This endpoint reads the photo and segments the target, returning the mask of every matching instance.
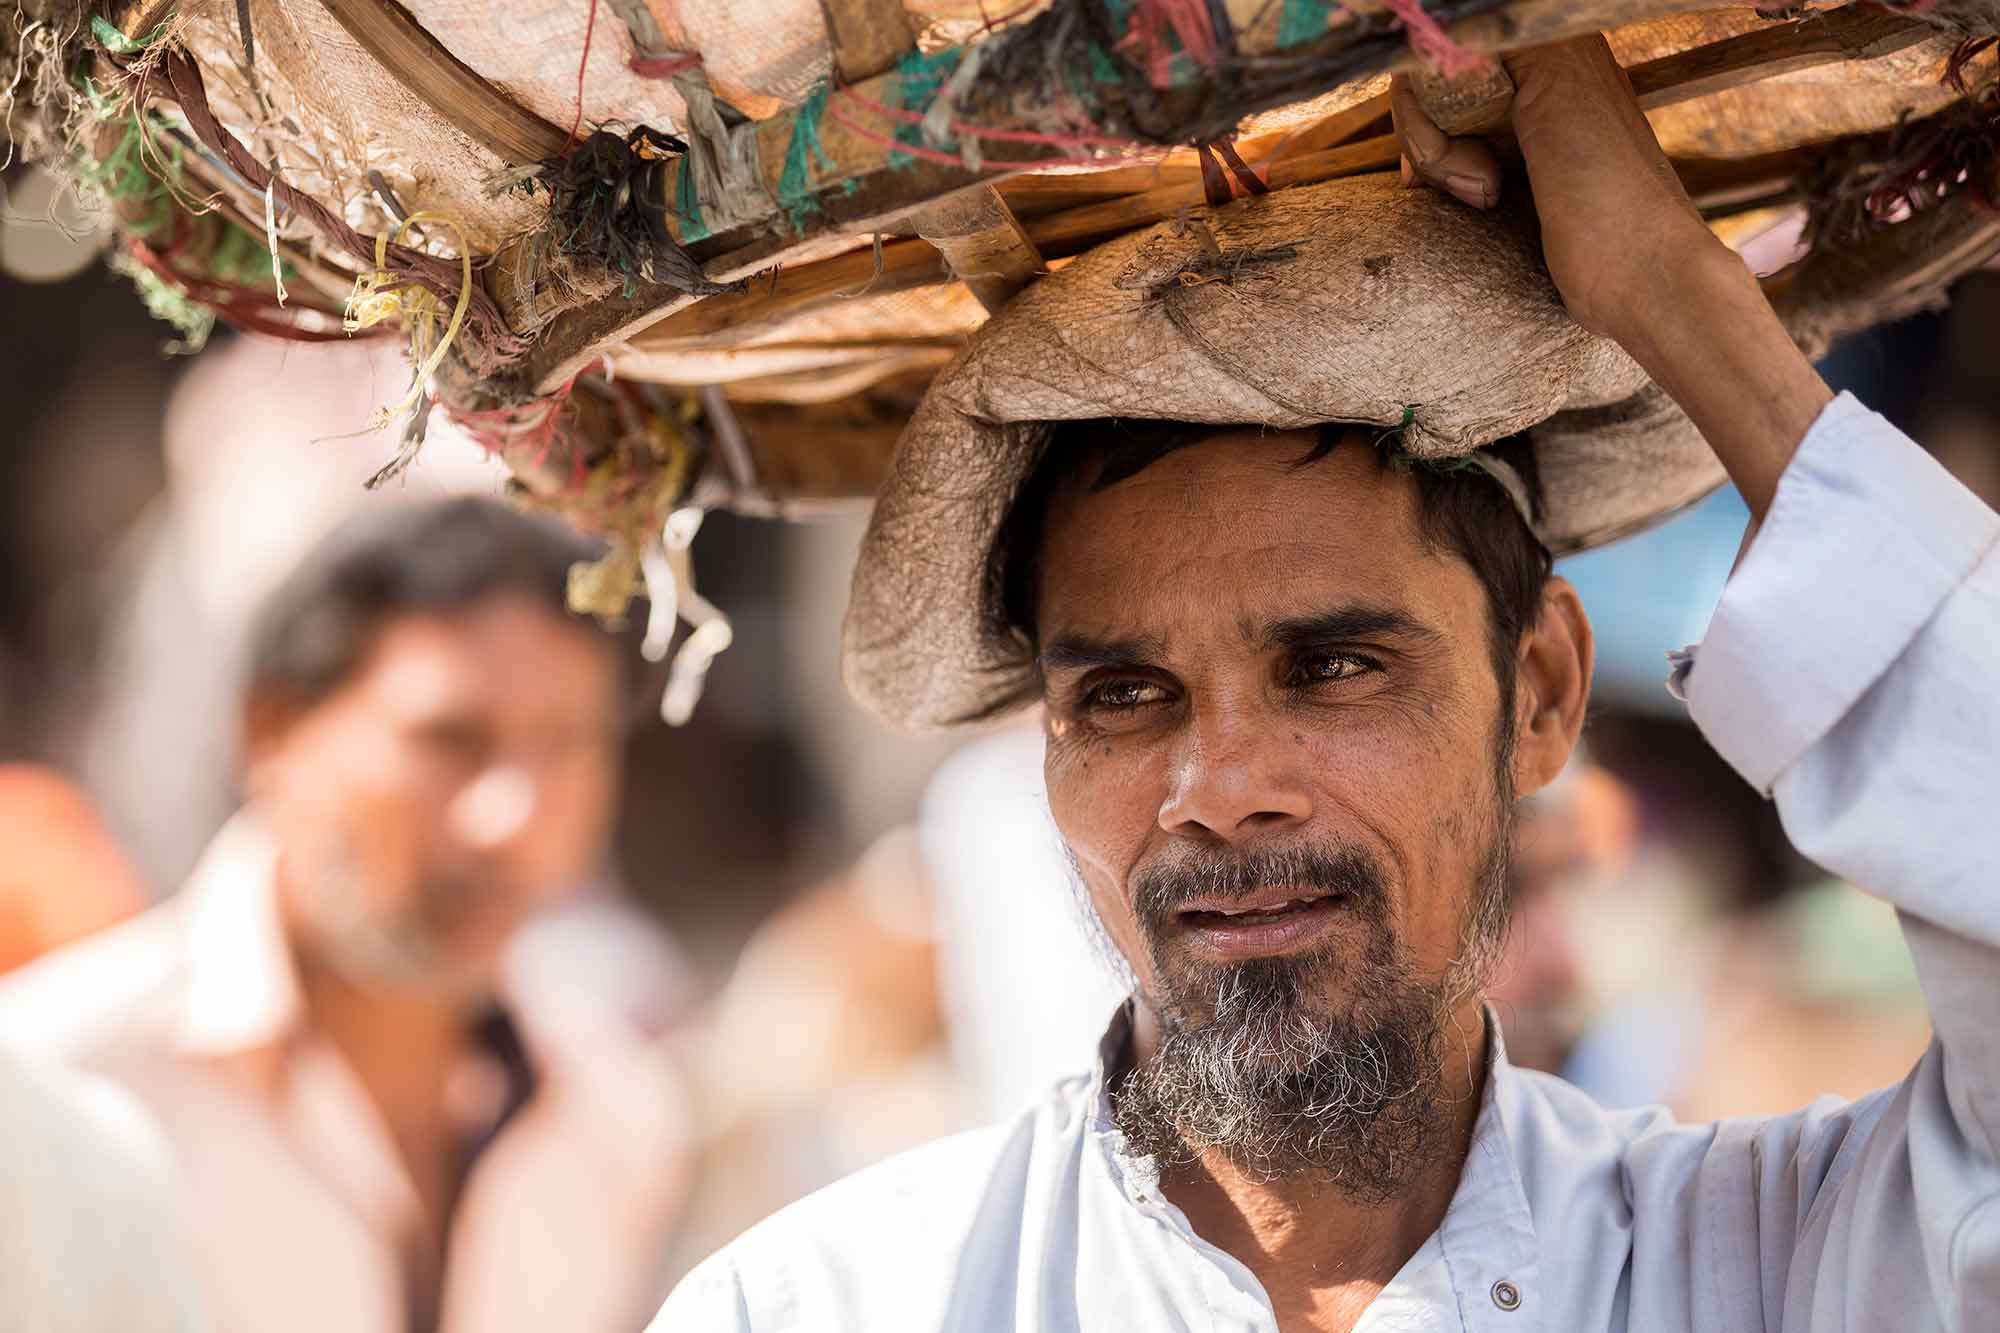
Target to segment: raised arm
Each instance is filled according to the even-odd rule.
[[[2000,1329],[2000,698],[2000,519],[1884,420],[1845,394],[1836,400],[1786,335],[1745,266],[1710,236],[1686,201],[1603,42],[1593,39],[1511,56],[1516,123],[1556,284],[1579,322],[1620,342],[1682,406],[1718,454],[1752,510],[1754,536],[1681,680],[1693,717],[1713,746],[1754,786],[1775,798],[1791,841],[1821,865],[1896,904],[1930,1005],[1937,1041],[1902,1086],[1854,1107],[1820,1107],[1708,1140],[1689,1198],[1715,1180],[1741,1183],[1758,1244],[1717,1258],[1718,1269],[1748,1263],[1771,1327]],[[1436,134],[1400,86],[1394,104],[1415,173],[1476,204],[1491,199],[1480,148]]]

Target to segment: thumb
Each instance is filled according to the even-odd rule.
[[[1407,75],[1393,76],[1389,96],[1392,121],[1403,155],[1403,183],[1408,186],[1417,178],[1476,208],[1489,208],[1498,200],[1500,177],[1498,163],[1486,142],[1476,138],[1450,138],[1426,114]]]

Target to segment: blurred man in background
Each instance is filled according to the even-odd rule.
[[[516,928],[574,893],[601,868],[618,785],[623,684],[614,642],[563,611],[566,570],[587,551],[559,532],[485,501],[463,500],[377,512],[341,530],[274,593],[253,633],[243,731],[247,807],[222,831],[174,902],[43,960],[0,986],[0,1030],[128,1088],[156,1115],[179,1161],[203,1294],[219,1333],[624,1332],[657,1300],[657,1263],[679,1202],[683,1161],[675,1088],[660,1044],[565,991],[523,984],[502,965]]]

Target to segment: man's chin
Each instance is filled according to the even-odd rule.
[[[1254,959],[1224,968],[1181,968],[1160,979],[1164,1003],[1149,1001],[1161,1023],[1156,1049],[1126,1072],[1116,1105],[1119,1124],[1134,1145],[1171,1163],[1217,1153],[1246,1173],[1268,1178],[1311,1177],[1363,1202],[1392,1198],[1434,1160],[1444,1117],[1440,1054],[1443,1016],[1435,994],[1393,969],[1362,973],[1324,957]]]
[[[1316,950],[1218,963],[1198,953],[1175,951],[1160,958],[1158,978],[1145,997],[1169,1026],[1200,1027],[1219,1022],[1235,1021],[1249,1011],[1311,1023],[1339,1024],[1349,1020],[1355,1004],[1353,989],[1354,966],[1336,950]]]
[[[352,985],[374,991],[400,994],[446,1004],[475,1005],[491,997],[497,987],[506,936],[439,935],[421,928],[348,931],[329,952],[333,962]]]

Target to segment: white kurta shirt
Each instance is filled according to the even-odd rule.
[[[1848,1104],[1829,1098],[1788,1116],[1683,1126],[1661,1109],[1609,1113],[1560,1080],[1512,1067],[1495,1039],[1468,1159],[1441,1226],[1362,1316],[1361,1333],[1462,1330],[1466,1333],[1892,1333],[2000,1331],[2000,698],[2000,520],[1883,419],[1844,394],[1821,414],[1790,465],[1755,545],[1727,587],[1691,669],[1679,672],[1694,720],[1739,773],[1776,799],[1790,837],[1805,854],[1896,904],[1933,1010],[1937,1040],[1902,1084]],[[1158,1190],[1153,1164],[1126,1151],[1109,1113],[1102,1058],[1096,1073],[1067,1080],[1011,1122],[921,1148],[832,1186],[762,1223],[691,1273],[657,1316],[652,1333],[1101,1333],[1111,1330],[1265,1333],[1276,1328],[1270,1302],[1247,1267],[1202,1239]]]

